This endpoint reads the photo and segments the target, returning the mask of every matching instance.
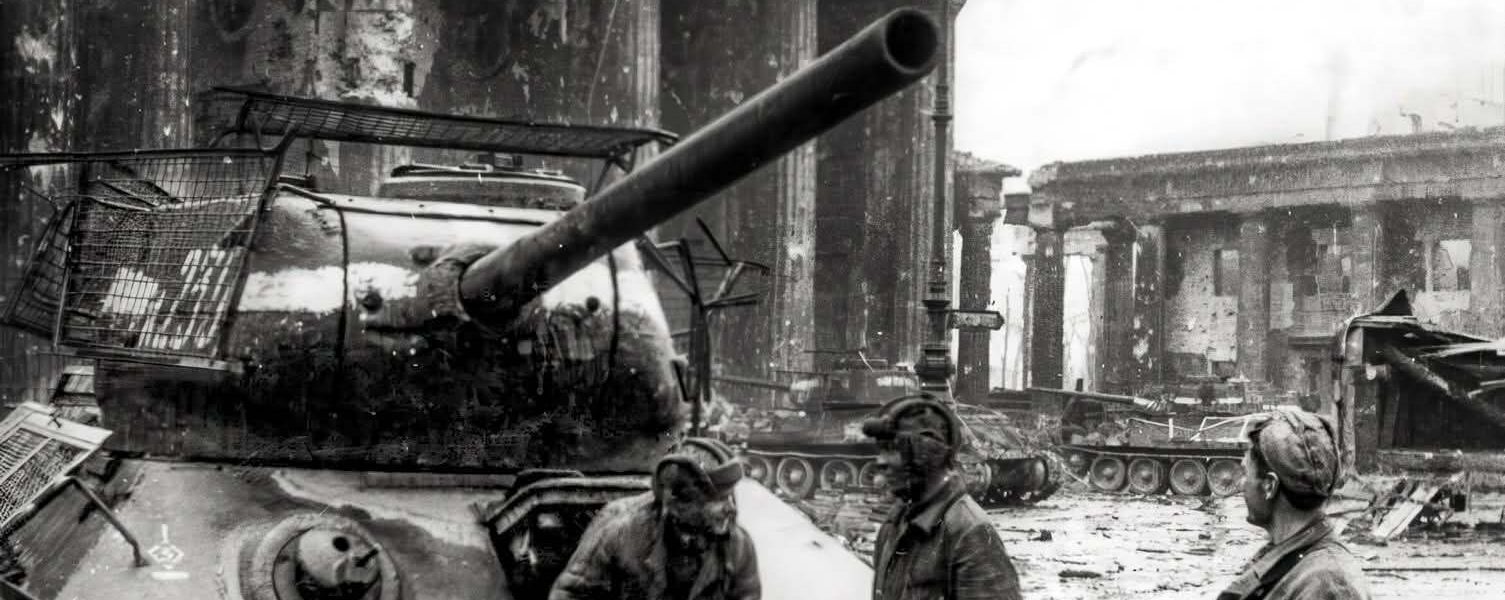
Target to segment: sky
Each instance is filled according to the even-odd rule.
[[[1050,162],[1407,133],[1419,122],[1422,131],[1505,125],[1505,2],[1486,0],[985,0],[968,0],[957,21],[956,148],[1031,171]],[[1025,176],[1008,181],[1007,191],[1027,191]]]

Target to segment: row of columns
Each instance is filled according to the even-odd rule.
[[[1093,382],[1099,391],[1132,394],[1147,386],[1164,383],[1167,336],[1165,317],[1165,226],[1153,220],[1137,222],[1120,219],[1088,226],[1102,234],[1102,243],[1065,247],[1066,230],[1039,227],[1028,276],[1031,306],[1030,386],[1069,387],[1063,353],[1064,252],[1093,255],[1094,300],[1093,317]],[[1237,374],[1256,383],[1284,379],[1273,344],[1286,342],[1272,333],[1271,279],[1278,239],[1292,217],[1288,211],[1262,211],[1211,218],[1236,218],[1239,259],[1236,336]],[[1349,233],[1346,241],[1352,262],[1349,307],[1355,312],[1373,310],[1401,287],[1395,274],[1383,269],[1387,218],[1404,218],[1400,202],[1349,205]],[[1505,279],[1505,263],[1499,260],[1498,247],[1505,233],[1505,206],[1493,200],[1471,202],[1470,319],[1480,335],[1499,336],[1505,311],[1499,288]]]

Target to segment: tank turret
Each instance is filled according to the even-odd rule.
[[[643,146],[676,142],[666,131],[481,119],[221,89],[219,97],[237,103],[227,135],[205,149],[4,156],[0,166],[66,165],[79,186],[53,198],[63,210],[52,220],[5,317],[8,325],[51,339],[68,352],[96,360],[95,385],[108,468],[83,477],[106,498],[123,498],[110,518],[152,565],[132,568],[131,548],[93,535],[27,537],[24,522],[49,524],[47,512],[0,514],[0,532],[31,558],[60,554],[70,559],[30,563],[32,590],[42,597],[271,598],[540,598],[592,515],[605,501],[647,489],[642,475],[680,433],[685,413],[664,313],[633,243],[641,235],[931,71],[939,48],[936,25],[924,13],[907,9],[888,14],[846,43],[593,194],[564,174],[525,166],[532,156],[575,166],[587,158],[624,168]],[[316,177],[284,177],[296,146],[321,140],[488,153],[489,157],[454,166],[418,164],[397,168],[373,197],[318,190]],[[818,571],[841,590],[820,597],[866,597],[863,566],[815,533],[757,521],[774,518],[755,495],[746,500],[767,510],[743,513],[759,547],[767,598],[781,598],[777,581],[806,582]]]

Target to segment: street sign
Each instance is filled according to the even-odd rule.
[[[1000,330],[1004,325],[1005,321],[1003,315],[999,311],[983,310],[951,310],[950,315],[950,328],[966,331]]]

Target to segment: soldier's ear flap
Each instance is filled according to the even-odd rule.
[[[694,491],[699,481],[699,474],[692,468],[676,460],[661,461],[656,470],[652,484],[655,499],[661,501],[673,497],[684,497]]]

